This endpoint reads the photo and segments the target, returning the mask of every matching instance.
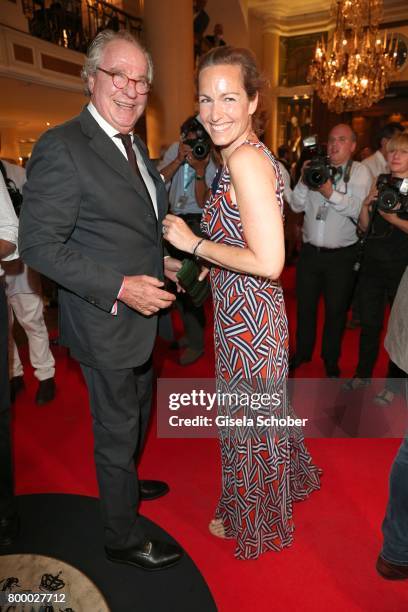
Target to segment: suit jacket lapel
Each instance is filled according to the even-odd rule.
[[[145,143],[135,134],[135,143],[142,157],[150,176],[154,182],[156,189],[156,195],[158,214],[158,222],[160,223],[164,216],[167,212],[168,204],[167,194],[164,182],[153,161],[149,158]]]
[[[81,127],[86,135],[90,138],[89,145],[101,159],[124,178],[129,183],[134,187],[138,195],[149,208],[150,211],[152,206],[145,193],[145,189],[140,179],[131,168],[128,162],[108,136],[95,120],[85,107],[80,116]]]

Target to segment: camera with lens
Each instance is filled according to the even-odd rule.
[[[200,122],[195,117],[191,117],[182,125],[180,130],[181,134],[181,139],[183,142],[191,147],[193,156],[198,160],[202,160],[206,158],[211,150],[211,141],[210,137]],[[190,136],[194,133],[194,137]]]
[[[304,168],[303,175],[303,182],[311,189],[317,189],[320,187],[330,179],[333,179],[337,171],[335,167],[331,165],[325,148],[317,143],[317,139],[316,136],[311,136],[303,140],[303,150],[302,154],[304,161],[310,160],[308,166]]]
[[[391,213],[404,212],[408,212],[408,178],[402,178],[394,177],[390,174],[379,174],[376,185],[378,190],[378,195],[376,201],[377,208],[381,211]]]

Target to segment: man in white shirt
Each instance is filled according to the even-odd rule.
[[[1,266],[1,261],[9,261],[17,258],[18,221],[3,178],[0,174],[0,546],[6,546],[12,543],[18,532],[18,519],[14,497],[13,474],[11,446],[10,417],[10,401],[8,363],[8,319],[4,280],[4,272]]]
[[[321,355],[325,364],[326,374],[330,377],[336,377],[340,375],[338,363],[347,313],[354,284],[354,274],[353,267],[357,253],[357,242],[356,225],[362,203],[368,193],[371,183],[370,173],[361,163],[352,161],[352,155],[356,147],[356,137],[351,127],[345,124],[339,124],[332,129],[328,138],[328,154],[331,164],[336,167],[337,173],[333,180],[329,179],[319,189],[311,189],[305,183],[303,178],[306,161],[302,169],[302,176],[293,192],[290,205],[294,212],[305,212],[303,228],[303,245],[297,266],[296,292],[297,296],[297,320],[296,353],[290,362],[290,368],[294,369],[303,363],[311,360],[314,348],[316,335],[317,309],[320,296],[323,295],[325,303],[325,319]]]
[[[375,180],[381,174],[389,173],[389,168],[386,157],[387,156],[387,152],[386,148],[389,141],[396,133],[405,131],[403,127],[400,123],[392,122],[387,124],[379,131],[378,136],[379,147],[377,151],[362,161],[362,162],[369,170],[373,180]]]
[[[24,386],[23,377],[24,371],[12,330],[14,316],[26,333],[28,339],[30,362],[34,369],[35,376],[39,382],[35,400],[38,405],[42,405],[54,399],[55,395],[55,384],[54,380],[55,368],[55,361],[50,349],[48,331],[44,320],[41,282],[39,274],[33,270],[28,268],[20,259],[6,266],[6,292],[9,310],[9,360],[11,400],[14,401],[15,396]],[[12,180],[16,188],[22,193],[23,187],[26,181],[25,169],[2,159],[7,178]]]

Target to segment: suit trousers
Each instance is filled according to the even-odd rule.
[[[7,304],[3,279],[0,276],[0,517],[7,517],[12,515],[16,511],[14,495],[12,455],[11,448],[11,429],[10,425],[11,415],[8,367],[8,323]]]
[[[360,334],[359,357],[356,375],[361,378],[370,378],[378,355],[385,312],[387,303],[392,304],[407,263],[406,261],[382,262],[367,257],[363,262],[359,282],[359,298],[361,330]],[[398,391],[398,383],[394,389],[392,381],[406,377],[406,374],[390,361],[387,376],[391,380],[389,385],[390,390]]]
[[[347,314],[355,281],[355,273],[353,269],[357,253],[355,245],[343,248],[330,250],[321,250],[309,244],[303,244],[297,266],[296,287],[297,311],[296,356],[302,360],[311,360],[316,338],[317,312],[320,296],[324,297],[325,311],[325,317],[321,352],[321,356],[327,365],[336,366],[340,355],[342,338],[344,332]]]
[[[408,565],[408,437],[405,437],[396,456],[391,469],[389,489],[389,498],[385,516],[382,527],[384,540],[381,554],[383,558],[390,562],[402,565]],[[408,406],[408,384],[406,383],[405,387],[406,401]]]
[[[111,548],[125,548],[140,544],[145,537],[138,513],[140,497],[139,484],[135,462],[140,455],[148,424],[151,406],[153,373],[150,359],[145,365],[136,368],[116,370],[97,369],[81,364],[82,371],[86,381],[90,399],[90,407],[93,420],[94,452],[105,537],[105,545]]]

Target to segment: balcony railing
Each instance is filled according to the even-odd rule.
[[[37,37],[76,51],[85,52],[89,44],[98,32],[107,28],[117,31],[121,29],[127,29],[139,38],[142,30],[142,19],[134,17],[111,4],[100,0],[22,0],[23,11],[28,21],[30,34]]]

